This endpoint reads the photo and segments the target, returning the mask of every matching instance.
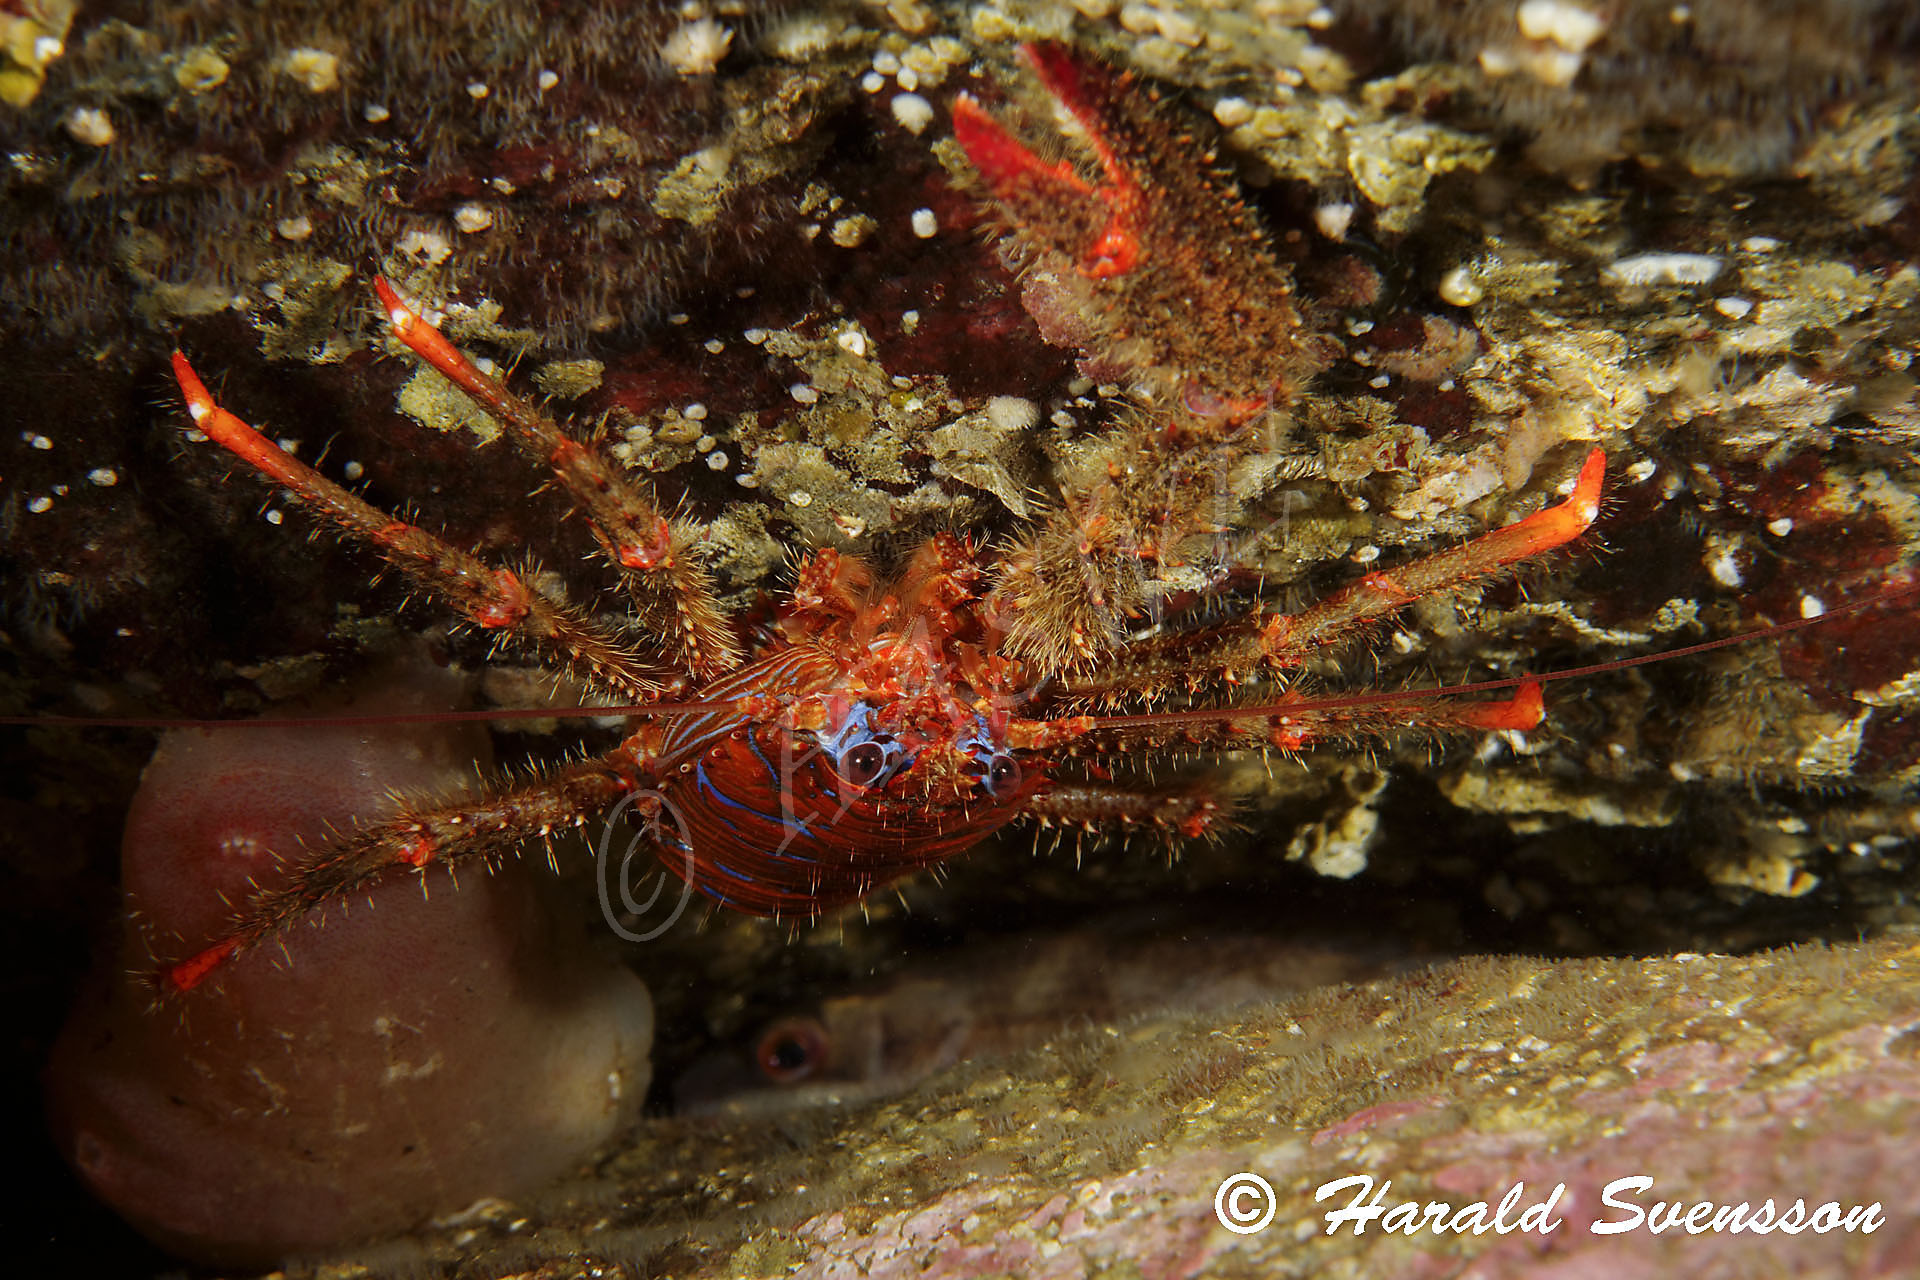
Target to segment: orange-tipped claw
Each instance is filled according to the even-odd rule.
[[[216,443],[284,486],[304,493],[312,472],[263,436],[254,428],[217,404],[182,352],[175,350],[171,357],[172,368],[194,425]]]
[[[179,994],[192,990],[223,965],[240,949],[240,939],[230,937],[208,947],[185,960],[168,967],[163,971],[161,979],[164,989],[171,993]]]
[[[952,110],[954,133],[973,166],[997,195],[1019,185],[1035,185],[1056,200],[1072,196],[1087,197],[1093,190],[1066,161],[1048,163],[1012,135],[970,95],[962,94],[954,103]]]
[[[1082,206],[1092,202],[1105,207],[1108,222],[1093,242],[1077,248],[1078,268],[1092,279],[1109,279],[1134,272],[1144,255],[1141,233],[1145,198],[1141,183],[1105,135],[1107,126],[1083,70],[1060,45],[1030,44],[1022,50],[1041,82],[1083,127],[1083,136],[1101,167],[1103,181],[1097,187],[1081,177],[1069,160],[1049,162],[1025,145],[967,94],[953,103],[954,134],[972,163],[997,197],[1006,200],[1020,193],[1042,206]]]
[[[1499,563],[1505,565],[1537,555],[1565,544],[1584,533],[1597,517],[1605,472],[1605,454],[1597,448],[1589,453],[1576,480],[1572,493],[1562,502],[1542,510],[1499,532],[1508,545],[1499,554]]]
[[[500,385],[484,374],[453,346],[438,329],[400,298],[398,293],[383,276],[375,276],[373,286],[385,316],[395,335],[419,357],[470,394],[489,404],[497,401],[501,393]]]
[[[1460,718],[1465,725],[1490,731],[1531,731],[1544,721],[1544,701],[1541,683],[1529,680],[1518,687],[1513,697],[1507,701],[1460,708]]]

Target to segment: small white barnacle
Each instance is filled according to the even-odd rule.
[[[1609,284],[1626,286],[1697,285],[1709,283],[1720,274],[1724,264],[1720,258],[1704,254],[1651,252],[1619,259],[1602,268],[1601,279]]]
[[[75,107],[63,117],[62,124],[69,136],[83,145],[95,147],[105,147],[111,144],[117,136],[113,123],[105,111],[96,107]]]
[[[460,205],[454,212],[453,218],[456,228],[461,232],[467,234],[476,234],[492,227],[494,222],[493,214],[486,206],[476,203],[471,202]]]
[[[1456,265],[1443,274],[1437,283],[1437,291],[1442,300],[1453,306],[1469,307],[1481,301],[1485,295],[1485,288],[1466,265]]]
[[[1566,0],[1524,0],[1515,14],[1521,34],[1530,40],[1550,42],[1571,53],[1582,53],[1605,32],[1606,23],[1603,17]]]
[[[731,30],[710,17],[702,17],[681,24],[667,39],[661,50],[662,59],[679,74],[685,76],[710,76],[729,52],[733,35]]]
[[[913,134],[919,135],[934,120],[934,110],[932,104],[920,94],[904,92],[894,96],[889,105],[891,113],[896,122]]]
[[[1319,204],[1314,210],[1312,216],[1317,229],[1328,239],[1337,242],[1344,242],[1352,225],[1357,207],[1350,201],[1329,201]]]
[[[330,93],[340,87],[341,64],[339,56],[327,50],[308,46],[304,46],[288,50],[277,63],[279,71],[314,94]]]

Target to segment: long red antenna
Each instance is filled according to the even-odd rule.
[[[1416,689],[1339,695],[1288,702],[1087,717],[1101,728],[1119,728],[1186,724],[1432,700],[1578,679],[1668,661],[1783,636],[1819,626],[1846,615],[1920,595],[1920,582],[1913,582],[1835,606],[1821,614],[1654,653],[1535,674]],[[369,727],[401,724],[703,714],[729,708],[729,700],[554,708],[510,708],[369,715],[230,720],[151,717],[115,718],[54,715],[0,717],[0,727],[62,727],[116,729],[232,729],[282,727],[295,723],[342,727]]]
[[[339,727],[364,727],[407,724],[622,717],[647,714],[684,715],[724,710],[732,704],[727,700],[549,708],[508,708],[359,715],[325,715],[238,719],[198,719],[171,717],[125,717],[119,718],[53,715],[0,716],[0,727],[33,727],[37,726],[128,729],[167,729],[186,728],[215,729],[284,728],[293,724]]]
[[[1534,674],[1469,683],[1399,691],[1382,691],[1258,705],[1091,717],[1100,727],[1113,728],[1216,722],[1222,719],[1344,709],[1427,700],[1559,682],[1654,664],[1783,636],[1827,623],[1839,617],[1920,594],[1920,583],[1912,583],[1833,607],[1820,614],[1673,649],[1604,662]]]

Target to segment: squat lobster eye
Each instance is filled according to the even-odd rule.
[[[903,767],[911,763],[912,758],[890,734],[873,730],[871,705],[862,702],[853,704],[838,728],[819,737],[819,746],[831,762],[834,770],[842,780],[853,786],[865,789],[882,785]]]
[[[978,781],[990,796],[999,799],[1016,795],[1022,783],[1023,771],[1019,761],[1004,746],[985,718],[976,718],[973,735],[957,743],[980,770]]]
[[[861,787],[871,787],[883,781],[892,771],[900,751],[895,744],[876,741],[865,741],[846,748],[835,760],[836,771],[848,783]]]

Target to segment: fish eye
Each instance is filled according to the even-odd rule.
[[[891,762],[888,749],[876,740],[856,744],[841,752],[836,761],[836,768],[841,777],[854,786],[871,787],[884,778]]]
[[[989,763],[986,774],[986,784],[990,793],[997,796],[1007,794],[1018,789],[1022,779],[1022,770],[1017,760],[1011,754],[999,753],[994,756]]]
[[[812,1018],[788,1018],[774,1024],[762,1036],[755,1049],[755,1064],[766,1078],[777,1084],[794,1084],[813,1076],[825,1067],[829,1056],[829,1037],[824,1027]]]

